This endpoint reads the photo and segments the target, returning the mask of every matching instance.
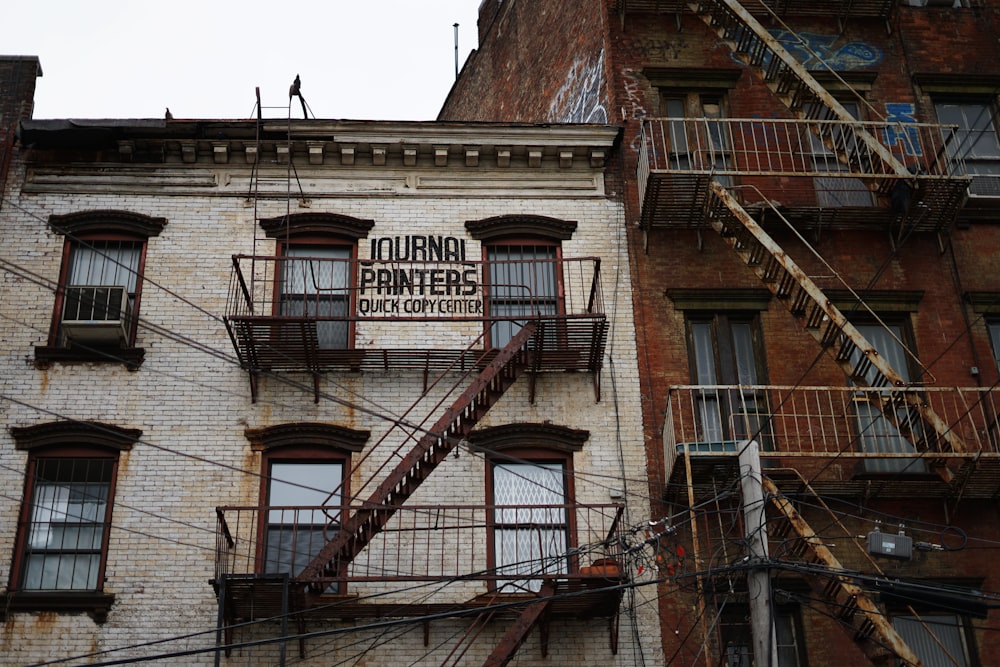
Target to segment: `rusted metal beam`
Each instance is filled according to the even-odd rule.
[[[864,624],[870,626],[874,634],[878,635],[879,641],[909,667],[922,667],[920,660],[912,650],[895,630],[885,614],[875,604],[864,590],[850,581],[848,577],[839,573],[844,571],[843,566],[829,548],[819,538],[805,519],[779,491],[772,481],[765,477],[761,480],[764,491],[768,494],[770,502],[785,518],[802,541],[822,564],[831,570],[832,579],[850,602],[865,617]],[[865,641],[867,648],[871,649],[871,642]]]
[[[533,603],[529,604],[509,629],[493,652],[483,664],[483,667],[503,667],[510,662],[533,628],[550,606],[555,589],[554,584],[547,580],[541,587],[539,594],[540,599]]]

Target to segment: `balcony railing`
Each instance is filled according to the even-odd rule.
[[[381,369],[407,367],[446,369],[468,348],[488,349],[503,347],[524,322],[531,320],[539,323],[528,349],[535,370],[598,370],[602,363],[607,327],[601,286],[599,258],[547,259],[484,261],[378,261],[323,257],[287,257],[234,255],[226,323],[242,365],[249,370],[282,370]]]
[[[569,504],[506,506],[436,505],[399,508],[390,522],[355,559],[341,568],[339,577],[307,582],[296,576],[336,531],[343,513],[359,509],[342,507],[217,507],[217,547],[214,584],[219,592],[227,620],[265,618],[287,608],[317,617],[379,616],[379,606],[390,605],[392,615],[425,614],[443,604],[445,609],[472,608],[501,601],[497,595],[536,595],[544,581],[550,581],[558,593],[570,593],[554,605],[553,614],[575,616],[613,616],[621,599],[622,563],[622,506],[610,504]],[[308,583],[341,601],[331,605],[305,594]],[[419,586],[419,582],[438,582],[431,592]],[[414,590],[398,583],[413,582]]]
[[[664,433],[666,472],[669,479],[683,479],[686,453],[693,459],[736,458],[746,440],[757,439],[766,461],[803,470],[820,469],[834,459],[850,468],[850,473],[883,474],[887,475],[929,473],[942,466],[959,469],[976,459],[980,471],[996,474],[1000,455],[1000,393],[989,388],[930,387],[901,389],[846,387],[690,385],[669,388]],[[924,423],[903,397],[907,393],[916,393],[964,443],[965,452],[953,452],[930,426]]]
[[[782,16],[802,15],[847,17],[889,18],[894,7],[901,0],[765,0],[761,2],[755,1],[742,3],[749,12],[758,16],[768,16],[770,10]],[[683,13],[689,11],[690,2],[686,0],[616,0],[616,10],[627,13]]]
[[[591,575],[584,569],[596,561],[619,560],[622,506],[613,504],[567,504],[506,506],[466,505],[407,506],[399,509],[389,524],[345,570],[341,582],[347,585],[372,582],[464,580],[504,582],[517,578],[538,579]],[[221,507],[217,509],[217,534],[216,579],[231,575],[288,573],[294,582],[309,583],[298,579],[299,572],[336,532],[343,511],[355,512],[358,508],[327,507],[252,507]]]
[[[953,217],[963,200],[969,181],[956,127],[935,124],[796,119],[726,119],[658,118],[642,120],[637,176],[644,226],[692,226],[704,222],[690,211],[700,211],[699,200],[704,197],[708,179],[713,178],[730,187],[745,207],[774,206],[782,210],[811,209],[865,209],[862,219],[870,220],[875,208],[894,218],[920,201],[928,210],[920,215]],[[860,131],[874,136],[910,173],[904,180],[871,146],[858,138]]]

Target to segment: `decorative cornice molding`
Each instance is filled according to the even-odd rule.
[[[513,236],[538,236],[554,240],[567,240],[571,238],[577,226],[576,221],[567,221],[543,216],[529,215],[505,215],[472,221],[466,221],[465,226],[472,238],[483,241],[491,241],[498,238]]]
[[[543,448],[566,452],[580,451],[590,436],[590,432],[547,423],[516,423],[497,426],[475,431],[469,435],[468,440],[476,449],[492,451],[520,448]]]
[[[374,221],[356,218],[342,214],[319,212],[308,212],[270,218],[262,219],[258,222],[268,238],[292,238],[296,236],[313,235],[332,235],[356,239],[365,238],[374,225]]]
[[[358,452],[362,450],[370,435],[370,431],[352,429],[333,424],[304,422],[298,423],[281,424],[267,427],[245,429],[245,437],[250,441],[253,451],[268,451],[283,447],[294,446],[298,447],[307,446],[326,448],[352,452]]]
[[[54,446],[79,445],[93,446],[125,451],[129,450],[142,437],[142,431],[138,429],[129,429],[94,421],[70,421],[51,422],[25,427],[10,427],[10,432],[15,441],[15,447],[19,450],[30,450],[43,447]]]
[[[118,210],[93,210],[91,211],[81,211],[62,215],[50,214],[48,222],[51,228],[57,233],[75,235],[95,232],[118,233],[144,238],[158,236],[167,223],[167,219],[162,217],[153,217],[134,212]]]

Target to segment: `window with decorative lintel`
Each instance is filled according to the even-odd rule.
[[[504,347],[519,330],[526,319],[548,316],[556,317],[564,314],[562,256],[561,242],[570,239],[576,228],[576,222],[534,215],[508,215],[466,222],[465,226],[472,237],[483,242],[484,271],[487,293],[486,314],[489,323],[487,346],[494,348]]]
[[[575,571],[578,567],[569,554],[576,545],[573,473],[573,454],[581,450],[590,432],[549,424],[524,423],[499,426],[478,431],[470,435],[469,442],[474,448],[487,453],[487,501],[489,505],[490,565],[496,577],[495,590],[506,593],[538,592],[545,576]]]
[[[88,612],[99,622],[104,622],[115,597],[104,590],[108,549],[119,457],[141,437],[141,431],[97,422],[60,421],[27,427],[10,428],[16,448],[28,453],[23,501],[19,517],[14,556],[5,603],[7,611]]]
[[[262,454],[261,506],[258,518],[258,551],[256,555],[256,573],[264,575],[285,574],[296,577],[327,542],[338,532],[350,490],[351,455],[362,450],[370,433],[325,423],[294,423],[247,430],[245,434],[253,449]],[[343,592],[343,585],[333,584],[325,590],[330,593]]]
[[[167,223],[166,219],[121,210],[96,210],[49,216],[49,226],[65,238],[53,317],[47,345],[34,347],[36,362],[73,361],[118,362],[135,369],[144,359],[144,349],[136,346],[137,329],[148,239],[158,235]]]
[[[260,225],[268,237],[276,239],[278,258],[275,273],[275,315],[315,319],[318,346],[322,349],[343,349],[353,347],[354,330],[352,318],[356,308],[353,264],[356,260],[358,240],[367,236],[375,222],[332,213],[309,212],[260,220]]]

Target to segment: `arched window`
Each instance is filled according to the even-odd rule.
[[[474,239],[482,240],[485,263],[484,276],[487,286],[486,315],[491,323],[488,335],[488,344],[495,348],[504,347],[519,330],[525,317],[564,315],[561,241],[570,239],[577,223],[542,216],[512,215],[467,222],[466,227]]]
[[[297,423],[247,430],[246,435],[254,449],[262,452],[261,505],[259,534],[262,538],[257,556],[258,573],[298,575],[326,543],[337,534],[346,502],[350,498],[349,477],[351,454],[361,451],[370,433],[322,423]]]
[[[487,452],[488,460],[486,483],[490,534],[490,566],[498,577],[495,590],[512,593],[540,590],[542,579],[537,576],[566,573],[576,568],[569,553],[576,544],[574,507],[573,453],[580,450],[589,436],[588,432],[547,424],[513,424],[489,428],[472,434],[469,439],[472,446]]]

